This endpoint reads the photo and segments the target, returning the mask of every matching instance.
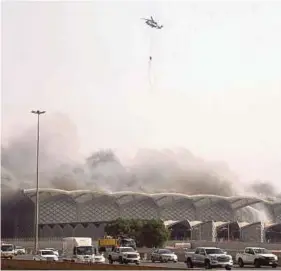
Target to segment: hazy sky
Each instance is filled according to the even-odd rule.
[[[206,159],[224,161],[245,180],[264,179],[280,183],[281,175],[281,2],[243,2],[237,1],[212,2],[162,1],[148,2],[144,1],[58,2],[18,2],[6,1],[2,6],[2,118],[3,138],[6,142],[11,135],[19,134],[36,121],[29,113],[31,109],[43,109],[50,113],[60,112],[68,115],[76,125],[79,133],[81,152],[86,154],[94,148],[114,147],[127,153],[140,147],[170,148],[181,146]],[[139,18],[153,16],[165,27],[160,30],[151,29]],[[153,86],[149,87],[148,66],[149,54],[153,57],[151,71]]]

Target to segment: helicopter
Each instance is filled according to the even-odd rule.
[[[154,28],[160,29],[164,26],[162,25],[158,25],[158,23],[154,20],[152,16],[151,17],[150,19],[142,18],[142,19],[146,21],[145,23],[151,27]]]

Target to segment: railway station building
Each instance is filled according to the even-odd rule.
[[[105,193],[85,190],[69,191],[54,189],[40,189],[39,196],[39,231],[40,237],[86,236],[98,238],[105,234],[104,230],[106,223],[120,218],[159,219],[165,221],[166,226],[171,229],[172,237],[176,239],[208,240],[212,241],[224,239],[257,240],[268,241],[281,240],[281,202],[272,202],[253,197],[226,197],[211,195],[189,195],[174,193],[162,193],[152,194],[128,192]],[[35,203],[36,189],[31,189],[18,191],[11,201],[1,205],[2,217],[2,238],[23,238],[32,237],[34,231]]]

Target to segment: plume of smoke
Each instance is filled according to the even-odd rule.
[[[57,176],[58,170],[61,164],[66,163],[70,164],[77,159],[79,145],[79,141],[76,132],[76,128],[66,116],[61,114],[41,116],[45,118],[45,120],[40,122],[40,185],[43,187],[52,187],[52,179]],[[6,172],[6,176],[9,176],[10,182],[14,184],[12,188],[26,188],[35,186],[36,154],[36,125],[25,131],[19,136],[12,139],[7,146],[2,147],[2,156],[1,165],[2,171]],[[2,184],[7,183],[2,177]]]
[[[267,181],[256,180],[255,182],[251,183],[249,187],[248,188],[248,193],[252,194],[253,195],[257,195],[262,198],[269,199],[276,198],[278,197],[278,193],[280,192],[276,186],[271,183]]]
[[[83,160],[79,155],[79,142],[76,127],[67,116],[61,114],[41,116],[45,120],[41,121],[40,154],[40,188],[56,188],[68,190],[85,189],[108,191],[115,191],[126,190],[146,192],[176,192],[190,194],[214,194],[226,196],[234,195],[238,193],[237,177],[224,162],[209,162],[194,155],[189,151],[183,148],[158,150],[152,149],[140,149],[129,165],[124,165],[112,150],[100,150],[93,152],[91,156]],[[2,148],[2,188],[9,187],[13,189],[35,187],[36,145],[36,125],[27,130],[22,135],[11,140],[8,145]],[[254,184],[251,188],[252,193],[259,194],[259,191],[266,191],[263,183],[260,187]],[[274,195],[274,190],[267,184],[267,195]]]
[[[176,192],[188,194],[214,194],[227,196],[235,194],[234,177],[227,167],[223,168],[220,163],[220,168],[202,159],[195,156],[188,150],[181,148],[182,149],[170,150],[140,150],[134,159],[135,163],[131,171],[141,180],[142,187],[146,187],[146,190],[156,192],[164,192],[162,191]],[[224,174],[225,170],[228,174]],[[224,176],[228,175],[228,179]]]

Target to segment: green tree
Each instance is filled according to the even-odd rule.
[[[128,219],[121,219],[121,218],[117,220],[110,223],[106,225],[105,230],[108,235],[117,236],[123,234],[136,240],[137,246],[141,247],[145,246],[150,248],[155,247],[162,247],[169,238],[170,234],[169,230],[164,225],[163,221],[154,219],[152,220]]]
[[[144,246],[151,248],[154,247],[162,247],[167,240],[169,239],[170,233],[168,229],[164,225],[163,221],[159,220],[152,219],[145,222],[142,228],[142,230],[140,238],[140,243]]]
[[[131,229],[130,226],[130,220],[127,220],[125,219],[120,218],[110,223],[105,226],[105,231],[107,234],[115,237],[120,235],[125,234],[127,235],[130,234]]]
[[[140,242],[140,238],[141,236],[142,230],[144,223],[144,221],[139,219],[133,219],[131,220],[130,221],[130,237],[135,239],[137,246],[141,246]]]

